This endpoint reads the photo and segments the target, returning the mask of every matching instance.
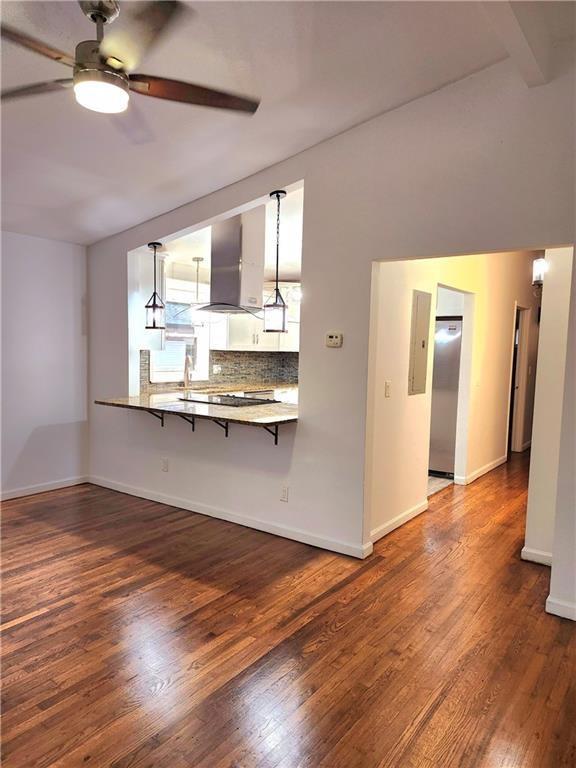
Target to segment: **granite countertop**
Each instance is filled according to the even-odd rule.
[[[178,415],[211,420],[257,426],[272,426],[298,421],[298,409],[297,405],[282,402],[253,406],[235,407],[198,403],[186,402],[179,399],[184,390],[174,392],[141,394],[136,396],[95,400],[95,404],[137,410],[152,411],[159,413]],[[228,387],[210,391],[229,392],[233,390]],[[261,391],[273,389],[272,386],[261,387]],[[234,391],[246,391],[247,387],[243,385],[241,390]],[[202,392],[198,389],[192,391]]]

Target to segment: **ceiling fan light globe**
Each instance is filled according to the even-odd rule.
[[[76,101],[82,106],[93,111],[110,114],[121,113],[127,109],[129,101],[129,95],[127,78],[118,74],[99,70],[83,70],[74,74],[74,90]]]

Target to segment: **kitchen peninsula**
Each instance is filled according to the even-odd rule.
[[[130,368],[128,396],[95,400],[100,405],[150,413],[164,427],[166,416],[176,416],[195,429],[197,419],[213,421],[229,437],[231,425],[254,426],[271,433],[277,445],[280,425],[297,422],[301,287],[301,257],[303,192],[300,187],[287,194],[277,192],[268,204],[258,204],[234,216],[224,215],[208,225],[162,242],[154,241],[129,253],[129,332]],[[290,246],[280,254],[279,232],[281,199],[283,231]],[[267,309],[281,306],[281,324]]]

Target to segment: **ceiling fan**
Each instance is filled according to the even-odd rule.
[[[122,29],[113,28],[104,36],[104,27],[114,21],[120,13],[119,0],[80,0],[79,4],[83,12],[96,26],[96,40],[83,41],[77,45],[74,57],[9,26],[1,24],[1,37],[73,69],[73,77],[2,90],[2,101],[73,88],[77,103],[88,109],[105,113],[123,112],[128,106],[131,91],[142,95],[195,105],[251,113],[255,112],[259,104],[256,100],[186,82],[132,72],[146,52],[151,48],[183,12],[184,4],[175,0],[158,0],[135,4],[138,9],[131,14],[132,33],[127,33]]]

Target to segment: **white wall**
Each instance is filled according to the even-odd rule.
[[[572,299],[567,334],[566,370],[563,397],[561,436],[558,473],[553,557],[550,588],[550,593],[546,605],[547,611],[576,621],[576,403],[576,270],[572,270],[571,293]]]
[[[89,248],[90,324],[90,398],[120,396],[128,393],[127,281],[125,253],[147,242],[198,225],[225,211],[235,210],[248,201],[266,198],[270,190],[305,179],[300,370],[300,423],[282,429],[278,448],[273,446],[267,434],[251,428],[234,428],[228,441],[215,424],[202,423],[193,435],[184,423],[169,419],[164,431],[153,417],[91,405],[90,470],[96,481],[152,497],[170,498],[185,506],[236,519],[357,555],[369,554],[372,546],[363,528],[366,397],[372,261],[464,253],[511,250],[573,241],[573,72],[564,61],[561,75],[547,86],[528,90],[509,62],[505,62],[364,124],[225,189],[96,244]],[[326,349],[323,336],[331,330],[344,332],[342,349]],[[279,502],[281,484],[290,484],[290,503]],[[160,456],[172,458],[170,473],[160,473]],[[105,292],[107,305],[94,301]]]
[[[452,315],[457,316],[462,316],[465,308],[464,295],[461,291],[452,290],[439,284],[437,291],[436,300],[436,310],[435,314],[439,316],[443,315],[448,316]]]
[[[3,232],[2,243],[2,498],[22,495],[81,481],[86,474],[87,431],[86,426],[87,348],[85,300],[86,296],[86,248],[74,244]]]
[[[463,402],[468,415],[458,414],[456,481],[465,484],[506,461],[512,361],[516,305],[532,307],[529,333],[537,338],[537,301],[531,286],[534,252],[518,252],[382,263],[375,265],[369,379],[366,484],[367,517],[370,522],[370,537],[375,540],[427,508],[427,494],[434,343],[434,310],[439,289],[441,313],[447,310],[446,293],[438,284],[464,292],[459,297],[463,324],[459,410]],[[432,294],[432,309],[429,336],[427,385],[425,394],[408,395],[408,378],[412,296],[414,289]],[[386,380],[391,381],[391,398],[382,397]],[[467,299],[473,299],[473,312],[466,312]],[[529,362],[534,372],[536,363],[533,357]]]
[[[530,476],[528,494],[525,547],[521,550],[523,559],[551,565],[554,536],[554,521],[557,498],[558,472],[560,457],[560,444],[563,415],[564,382],[568,344],[568,311],[574,259],[573,248],[567,248],[547,249],[546,254],[548,269],[544,279],[542,298],[542,315],[540,331],[540,348],[536,384],[536,391],[531,452]]]

